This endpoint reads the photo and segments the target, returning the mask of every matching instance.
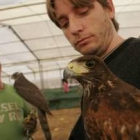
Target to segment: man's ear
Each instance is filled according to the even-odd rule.
[[[112,19],[115,17],[115,8],[113,3],[112,0],[107,0],[108,7],[106,8],[109,18]]]

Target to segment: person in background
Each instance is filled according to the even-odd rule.
[[[68,82],[64,79],[62,79],[62,84],[64,93],[70,92],[69,91],[69,87]]]
[[[13,86],[3,83],[1,78],[2,68],[1,63],[0,66],[0,139],[5,140],[28,140],[28,138],[32,138],[29,136],[35,131],[37,122],[36,115],[36,114],[32,112],[34,111],[28,103],[26,102],[18,95],[13,87]]]
[[[103,59],[106,64],[114,74],[126,82],[140,89],[140,39],[132,37],[125,39],[118,34],[119,25],[115,18],[115,9],[112,0],[47,0],[47,12],[51,20],[55,23],[57,27],[61,29],[66,37],[75,49],[83,55],[94,55],[98,56]],[[82,115],[81,114],[70,135],[69,140],[87,140],[84,128]],[[82,112],[82,106],[81,109]]]

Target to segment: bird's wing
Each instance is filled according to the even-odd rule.
[[[119,139],[126,140],[137,138],[138,140],[140,137],[140,113],[136,113],[135,111],[123,110],[125,111],[115,111],[111,108],[106,107],[106,102],[102,102],[102,104],[100,104],[100,111],[96,112],[92,112],[94,111],[90,108],[87,108],[87,113],[83,115],[85,129],[89,138],[94,139],[99,139],[102,137],[107,139],[116,140],[116,136],[118,140]]]
[[[30,103],[36,107],[41,109],[44,110],[45,110],[45,109],[47,105],[48,107],[47,102],[45,98],[39,89],[34,84],[27,80],[23,78],[24,79],[18,79],[16,82],[15,80],[14,87],[19,95],[25,99],[26,101]]]
[[[84,122],[85,129],[89,138],[99,139],[101,137],[114,140],[119,139],[125,140],[134,139],[139,139],[140,137],[140,91],[137,89],[126,83],[127,84],[123,87],[127,87],[128,88],[122,89],[118,88],[114,90],[110,91],[109,90],[107,94],[103,94],[105,95],[99,98],[101,99],[95,101],[92,97],[86,98],[83,99],[83,109],[84,107],[82,114],[83,114]]]

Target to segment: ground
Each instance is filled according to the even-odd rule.
[[[68,137],[72,129],[80,114],[80,109],[78,108],[71,108],[73,109],[68,109],[56,110],[52,111],[53,117],[48,117],[50,127],[52,135],[52,140],[68,140]],[[39,125],[38,128],[36,132],[33,137],[34,139],[35,140],[45,140],[44,137],[43,133]]]

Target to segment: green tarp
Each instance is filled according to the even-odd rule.
[[[65,93],[64,93],[62,88],[58,89],[48,89],[44,91],[44,94],[46,98],[49,102],[49,105],[51,109],[58,109],[71,108],[78,107],[80,106],[81,96],[82,95],[80,90],[79,87],[75,86],[77,87],[71,87],[69,92]]]

